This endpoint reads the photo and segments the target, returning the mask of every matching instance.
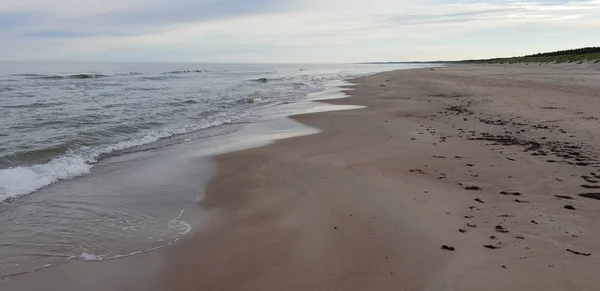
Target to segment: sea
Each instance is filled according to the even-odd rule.
[[[347,79],[391,70],[435,66],[423,64],[234,64],[27,62],[0,62],[0,276],[5,278],[54,266],[72,260],[100,261],[132,255],[169,245],[209,219],[199,219],[203,214],[195,214],[193,223],[184,219],[186,210],[202,199],[205,184],[210,177],[211,169],[207,156],[249,146],[258,146],[261,142],[247,143],[261,135],[273,139],[295,135],[288,132],[290,128],[301,131],[291,120],[280,120],[283,116],[311,111],[315,106],[311,100],[344,96],[340,86],[347,85]]]

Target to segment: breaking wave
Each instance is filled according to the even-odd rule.
[[[133,139],[109,145],[94,147],[82,147],[55,158],[44,164],[37,164],[29,166],[20,166],[0,170],[0,202],[6,202],[31,193],[61,180],[71,179],[88,174],[95,163],[104,157],[117,155],[126,150],[151,143],[176,135],[180,135],[221,125],[232,122],[245,116],[242,114],[231,116],[213,116],[201,124],[192,126],[188,126],[172,130],[165,130],[156,132],[152,132],[140,138]]]

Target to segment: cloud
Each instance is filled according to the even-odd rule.
[[[475,1],[451,2],[439,0],[424,1],[404,0],[321,0],[231,0],[227,1],[207,0],[121,0],[89,1],[63,0],[4,0],[0,5],[0,39],[4,40],[0,52],[6,59],[60,59],[136,61],[266,61],[287,62],[291,61],[320,62],[437,58],[466,58],[504,53],[525,53],[593,44],[588,35],[581,32],[600,28],[600,1]],[[557,36],[563,37],[566,41],[557,44]]]
[[[23,35],[23,36],[28,37],[39,38],[58,39],[77,38],[81,38],[87,36],[84,34],[76,33],[60,31],[39,31],[37,32],[31,33]]]

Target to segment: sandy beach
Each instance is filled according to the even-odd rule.
[[[550,66],[526,65],[455,65],[443,68],[394,71],[351,80],[358,85],[348,87],[349,98],[330,100],[330,104],[367,106],[363,109],[300,115],[291,118],[322,132],[278,141],[269,145],[214,157],[216,172],[197,211],[209,214],[211,221],[173,245],[155,252],[107,262],[93,263],[76,262],[0,282],[0,290],[84,290],[153,290],[161,291],[228,290],[598,290],[600,279],[595,273],[600,266],[600,155],[600,65]]]

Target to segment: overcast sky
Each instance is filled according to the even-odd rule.
[[[15,60],[190,62],[345,62],[415,60],[449,60],[519,55],[544,51],[600,45],[600,0],[564,1],[508,1],[388,0],[0,0],[0,60]]]

